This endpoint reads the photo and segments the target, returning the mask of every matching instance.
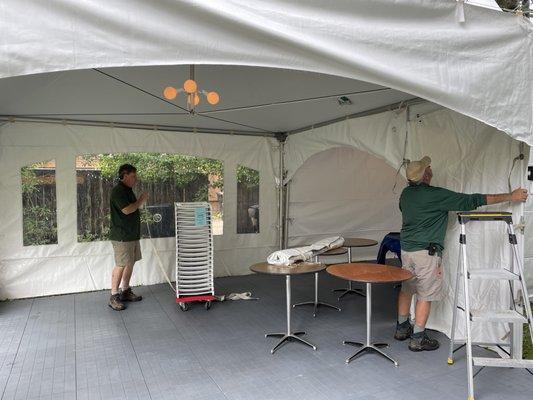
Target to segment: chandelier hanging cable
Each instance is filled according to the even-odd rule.
[[[194,65],[190,65],[190,74],[189,79],[185,80],[182,87],[178,89],[172,86],[164,87],[163,94],[166,100],[174,100],[179,93],[186,93],[187,109],[190,114],[196,114],[195,108],[200,102],[201,95],[205,96],[208,103],[212,105],[218,104],[220,97],[217,92],[213,91],[200,90],[196,81],[195,80],[195,69]]]

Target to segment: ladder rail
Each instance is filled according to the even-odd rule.
[[[533,360],[523,360],[519,354],[515,354],[514,337],[520,323],[528,323],[531,339],[533,343],[533,318],[524,273],[524,267],[519,255],[518,243],[514,229],[511,212],[466,212],[468,213],[457,213],[461,232],[460,237],[459,258],[455,286],[452,325],[448,364],[453,364],[453,354],[457,350],[465,346],[467,359],[468,400],[474,400],[474,385],[473,380],[479,371],[474,374],[473,366],[481,366],[526,368],[527,372],[533,365]],[[466,246],[466,224],[471,221],[497,221],[506,223],[509,242],[511,246],[510,258],[511,262],[511,270],[504,269],[497,273],[484,269],[477,269],[477,274],[469,271]],[[512,333],[508,345],[510,350],[509,358],[493,358],[473,357],[472,346],[481,344],[472,342],[471,324],[478,320],[508,322]],[[511,297],[508,310],[471,310],[469,280],[486,279],[497,281],[508,281]],[[456,342],[455,336],[458,323],[457,316],[459,309],[465,312],[466,339],[462,345],[454,349]],[[516,299],[517,289],[516,280],[520,280],[520,295],[524,303],[522,310],[517,309]],[[459,293],[462,274],[462,281],[464,301],[463,307],[459,306]]]
[[[519,271],[518,271],[521,278],[520,281],[521,289],[522,293],[521,293],[528,322],[530,338],[533,344],[533,322],[532,311],[528,293],[527,289],[527,285],[524,278],[525,277],[523,265],[520,259],[518,252],[516,240],[515,239],[512,248],[513,248],[514,260]],[[508,229],[511,237],[517,238],[512,224],[508,224]]]
[[[457,321],[458,307],[458,299],[460,279],[460,268],[463,248],[460,244],[459,250],[459,254],[457,266],[457,270],[455,282],[454,293],[453,309],[452,320],[452,324],[450,338],[450,343],[448,361],[447,361],[449,365],[453,365],[454,361],[453,355],[455,351],[454,347],[455,341],[455,334]]]
[[[461,243],[460,245],[462,249],[461,253],[462,263],[462,267],[461,271],[463,276],[464,304],[465,314],[466,336],[467,373],[468,385],[468,400],[474,400],[473,368],[472,344],[471,331],[470,308],[469,288],[468,269],[468,264],[466,254],[466,224],[461,222]]]

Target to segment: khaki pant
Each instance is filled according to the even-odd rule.
[[[441,265],[441,258],[436,254],[432,256],[428,254],[428,250],[423,250],[411,252],[401,250],[403,268],[413,273],[414,277],[402,284],[402,291],[409,294],[416,294],[418,300],[429,301],[437,301],[442,299],[443,295],[443,279]]]
[[[111,241],[113,247],[116,266],[120,267],[133,266],[135,262],[141,260],[142,256],[140,248],[140,243],[137,239],[137,241],[119,242],[121,241]]]

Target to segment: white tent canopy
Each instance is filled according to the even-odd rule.
[[[527,158],[513,168],[515,157],[527,150],[518,140],[533,144],[532,26],[529,20],[465,4],[465,23],[457,19],[456,1],[316,1],[308,2],[278,1],[170,2],[158,1],[74,2],[63,0],[50,4],[28,1],[4,2],[0,7],[0,119],[0,200],[5,206],[0,233],[0,296],[12,298],[107,288],[112,258],[111,247],[106,242],[78,243],[76,237],[76,188],[75,159],[76,155],[121,152],[161,152],[203,156],[224,161],[224,234],[215,240],[216,275],[246,274],[250,264],[264,259],[278,245],[279,198],[275,188],[280,179],[280,157],[285,163],[285,183],[295,187],[295,199],[310,198],[301,167],[320,158],[323,151],[348,147],[370,155],[367,162],[390,176],[408,158],[432,155],[436,184],[464,192],[504,192],[523,183]],[[398,228],[398,210],[390,207],[396,200],[393,190],[379,189],[369,167],[356,181],[361,189],[344,192],[344,208],[335,213],[335,192],[326,200],[289,203],[288,216],[296,219],[288,238],[298,241],[332,232],[380,239],[387,229]],[[58,245],[22,246],[21,168],[33,162],[56,160]],[[236,166],[243,165],[260,171],[261,233],[243,236],[236,233]],[[159,98],[163,86],[180,84],[188,75],[188,64],[196,64],[196,77],[202,88],[219,91],[223,100],[217,107],[201,106],[194,117]],[[474,263],[506,264],[510,259],[494,229],[479,227],[474,233],[480,244],[472,255]],[[144,257],[135,275],[135,285],[162,282],[154,251],[143,242]],[[444,265],[449,283],[455,271],[457,254],[457,225],[451,217]],[[351,200],[369,199],[378,192],[387,200],[371,220],[350,208]],[[476,301],[490,308],[506,300],[503,291],[479,284]],[[446,332],[450,324],[451,306],[449,297],[433,312],[431,325]],[[172,271],[174,251],[172,238],[154,240],[168,272]],[[501,337],[503,332],[493,327],[475,333]],[[350,97],[352,105],[338,106],[339,95]],[[353,224],[345,224],[345,214],[354,212]],[[521,208],[503,206],[520,218]],[[334,154],[340,161],[351,159],[341,151]],[[282,158],[278,139],[285,139]],[[342,219],[342,228],[335,228],[336,220]],[[338,174],[357,172],[347,168]],[[369,231],[371,223],[381,228]],[[326,209],[330,218],[324,223]]]
[[[12,0],[3,3],[0,9],[0,35],[3,44],[0,48],[0,77],[6,77],[56,71],[123,66],[201,64],[250,65],[312,71],[356,79],[395,89],[429,100],[495,127],[532,145],[533,113],[531,102],[533,91],[533,48],[531,44],[532,26],[528,19],[469,5],[464,5],[465,23],[456,17],[456,0],[436,1],[419,0],[356,2],[350,0],[301,2],[293,1],[182,1],[178,2],[130,0],[107,2],[96,1],[78,2],[62,0],[50,4],[28,0]]]

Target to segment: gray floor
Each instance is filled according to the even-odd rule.
[[[96,292],[0,303],[0,391],[3,399],[246,399],[424,399],[466,399],[465,355],[461,352],[455,365],[447,366],[446,339],[440,335],[443,347],[434,353],[410,353],[405,344],[393,341],[395,291],[390,285],[374,289],[374,339],[392,344],[387,351],[400,361],[399,369],[376,355],[366,355],[347,366],[344,361],[356,348],[341,345],[343,339],[362,339],[365,334],[364,299],[352,296],[341,302],[342,312],[322,308],[316,318],[312,317],[310,308],[296,309],[293,314],[293,327],[307,331],[305,338],[318,346],[317,352],[297,343],[289,343],[273,356],[269,351],[277,340],[263,337],[265,332],[283,331],[285,325],[284,280],[279,277],[252,275],[217,279],[218,293],[252,291],[261,300],[216,303],[209,312],[199,305],[186,312],[179,311],[168,285],[142,287],[135,290],[145,298],[122,312],[114,312],[106,306],[108,292]],[[484,369],[476,379],[476,399],[531,399],[533,395],[533,376],[522,370],[500,369]],[[293,299],[298,302],[312,297],[312,276],[304,276],[293,279]],[[321,275],[321,292],[323,299],[336,304],[336,297],[328,290],[344,283],[326,275]]]

